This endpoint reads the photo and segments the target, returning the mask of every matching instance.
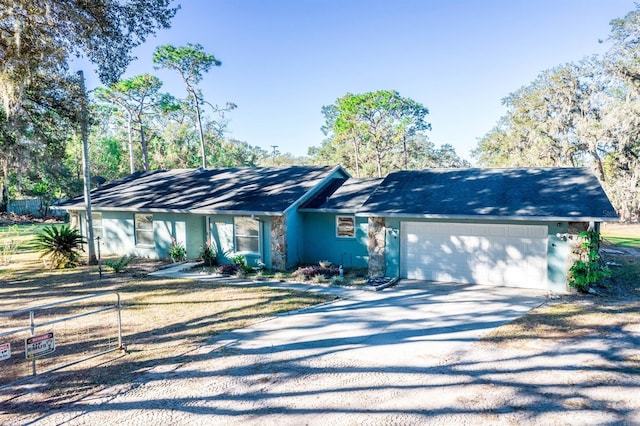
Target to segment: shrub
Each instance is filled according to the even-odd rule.
[[[201,247],[200,252],[200,256],[205,266],[209,267],[218,266],[220,263],[218,258],[219,254],[215,246],[214,247],[209,240],[205,245]]]
[[[242,255],[238,255],[231,258],[232,263],[238,266],[238,269],[241,269],[245,274],[248,273],[252,272],[253,268],[247,264],[246,257]]]
[[[233,263],[229,263],[231,264],[223,264],[218,267],[218,271],[220,274],[227,275],[234,275],[240,268],[237,264]]]
[[[330,267],[326,268],[318,265],[313,265],[311,266],[301,267],[296,270],[293,275],[301,278],[305,280],[308,280],[315,276],[321,275],[325,277],[330,277],[334,276],[339,275],[339,269],[335,267]]]
[[[331,277],[330,281],[331,285],[344,285],[346,282],[345,278],[338,275],[336,276]]]
[[[124,271],[126,267],[130,264],[133,259],[134,258],[126,255],[116,260],[109,259],[104,262],[106,266],[110,267],[115,273],[119,273]]]
[[[80,252],[83,251],[82,245],[87,241],[82,236],[77,229],[72,229],[68,226],[64,225],[58,228],[54,225],[43,228],[42,232],[36,236],[33,242],[34,249],[42,252],[40,258],[45,259],[47,264],[56,269],[72,268],[80,265]]]
[[[313,276],[313,281],[317,283],[323,283],[327,281],[327,279],[325,275],[321,274],[318,274]]]
[[[599,252],[600,234],[595,231],[586,231],[580,233],[581,243],[577,250],[578,258],[570,268],[569,273],[569,285],[576,288],[581,291],[586,291],[589,286],[603,279],[611,276],[611,270],[601,263]]]
[[[176,241],[173,237],[171,240],[171,245],[169,253],[170,258],[175,262],[183,262],[186,258],[186,250],[184,246],[180,243],[176,242]]]

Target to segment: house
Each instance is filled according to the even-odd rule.
[[[172,242],[183,245],[189,258],[197,258],[202,247],[209,242],[220,252],[229,255],[244,255],[251,262],[261,261],[271,268],[281,270],[291,268],[300,263],[302,249],[299,237],[303,231],[297,207],[324,188],[334,188],[350,176],[341,166],[331,167],[245,168],[217,169],[183,169],[136,173],[92,191],[91,197],[94,235],[101,236],[101,253],[154,258],[168,258]],[[69,211],[72,223],[77,223],[86,236],[86,217],[83,197],[78,197],[60,204],[56,207]]]
[[[341,166],[204,170],[177,170],[135,174],[94,191],[92,197],[94,228],[102,237],[105,253],[126,253],[150,257],[167,257],[172,238],[185,245],[189,257],[198,257],[199,248],[209,239],[222,252],[244,254],[274,269],[284,269],[325,260],[348,267],[368,268],[370,275],[546,289],[565,292],[568,270],[578,233],[601,222],[618,220],[616,213],[596,178],[586,168],[436,169],[394,172],[383,179],[353,179]],[[60,205],[82,221],[83,200],[74,199]]]

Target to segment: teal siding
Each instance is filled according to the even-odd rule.
[[[336,216],[349,215],[347,214],[321,213],[305,213],[301,214],[304,231],[304,235],[302,239],[302,249],[301,264],[314,264],[321,260],[327,260],[337,265],[342,265],[346,268],[366,268],[368,264],[367,234],[368,226],[367,218],[356,217],[356,238],[336,238]]]
[[[230,262],[230,258],[235,255],[234,220],[234,215],[217,215],[215,216],[209,216],[210,223],[209,234],[205,238],[209,238],[218,251],[223,254],[222,259],[223,262]],[[260,244],[260,256],[247,255],[247,260],[250,264],[254,264],[259,260],[269,265],[271,261],[270,246],[271,248],[271,240],[270,231],[271,219],[265,216],[255,217],[259,220]]]
[[[548,264],[547,268],[548,284],[548,289],[554,292],[565,292],[567,289],[567,274],[569,266],[570,248],[566,238],[566,234],[568,230],[568,222],[556,222],[552,223],[548,223]]]
[[[233,216],[227,215],[219,215],[217,216],[210,216],[210,231],[209,235],[211,242],[222,256],[223,260],[228,260],[227,256],[232,256],[234,249],[234,239],[233,220]]]
[[[139,246],[135,245],[134,212],[122,212],[102,211],[103,237],[100,242],[101,254],[108,256],[132,255],[138,257],[159,259],[160,258],[168,258],[173,236],[177,243],[181,244],[187,249],[187,257],[191,259],[198,257],[201,248],[205,241],[205,221],[204,216],[187,214],[153,213],[154,238],[155,246]],[[86,235],[86,217],[83,217],[82,224],[83,235]]]
[[[173,238],[175,239],[176,243],[185,247],[188,259],[194,259],[198,257],[201,249],[205,242],[205,217],[200,215],[172,213],[153,213],[155,248],[156,252],[160,258],[168,258]]]
[[[304,236],[302,216],[295,209],[286,214],[285,218],[286,224],[286,249],[287,253],[286,268],[289,269],[294,267],[299,264],[302,257],[303,248],[301,247]]]

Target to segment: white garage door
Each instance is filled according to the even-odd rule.
[[[535,225],[479,224],[409,222],[402,222],[401,227],[401,273],[403,277],[414,279],[534,288],[546,288],[547,264],[547,227]]]

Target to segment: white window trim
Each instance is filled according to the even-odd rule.
[[[336,217],[335,230],[335,234],[337,238],[355,238],[356,234],[356,221],[355,216],[351,215],[338,215]],[[340,235],[340,220],[343,219],[349,219],[352,221],[353,225],[353,235]]]
[[[248,216],[234,216],[233,221],[233,242],[234,252],[242,254],[243,253],[256,253],[261,255],[262,249],[261,239],[262,233],[261,221],[259,219]],[[236,219],[254,220],[257,224],[257,228],[258,234],[256,237],[245,235],[238,235],[236,223]],[[255,238],[257,241],[257,251],[253,251],[239,250],[237,242],[237,236],[248,238]]]
[[[153,214],[141,213],[134,213],[134,232],[135,246],[140,247],[155,247],[155,232],[153,228]],[[145,229],[141,229],[140,231],[147,232],[151,232],[152,238],[152,244],[143,243],[139,242],[138,233],[139,230],[137,226],[138,224],[137,216],[151,216],[151,225],[152,225],[150,230]]]
[[[104,231],[103,216],[102,212],[92,212],[92,218],[93,228],[94,238],[98,237],[101,239],[105,238],[104,237]],[[99,215],[99,220],[100,226],[96,226],[96,217],[98,217]]]

